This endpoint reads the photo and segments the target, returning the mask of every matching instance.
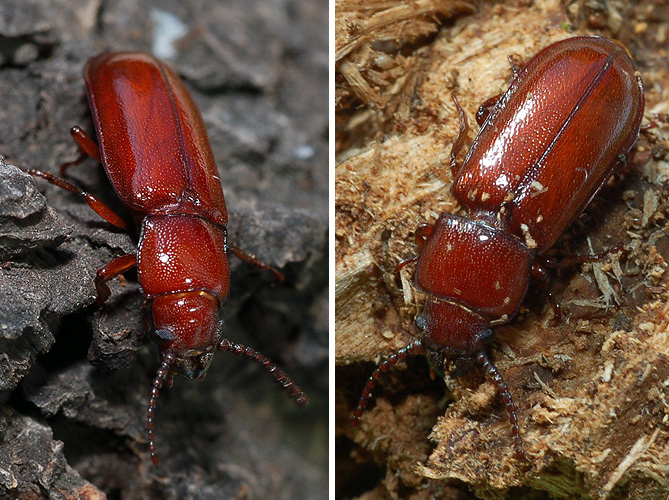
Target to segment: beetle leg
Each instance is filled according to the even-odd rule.
[[[503,94],[500,93],[485,100],[479,107],[476,114],[476,119],[479,126],[481,127],[494,107],[497,103]],[[506,57],[509,63],[513,74],[513,79],[517,78],[523,66],[522,58],[517,54],[510,54]]]
[[[640,133],[645,133],[649,130],[655,129],[660,127],[662,123],[669,123],[669,114],[665,113],[654,113],[652,120],[651,118],[648,124],[642,125],[640,129]]]
[[[296,404],[300,406],[304,406],[308,404],[309,400],[308,396],[280,369],[267,357],[261,353],[249,347],[240,344],[234,343],[225,338],[220,340],[217,346],[219,350],[231,352],[257,362],[262,365],[277,382],[282,385],[288,396],[295,400]]]
[[[229,246],[228,248],[230,252],[242,261],[249,264],[259,268],[271,271],[275,275],[279,282],[283,282],[285,278],[283,274],[271,266],[259,259],[254,255],[246,252],[240,248],[236,246]]]
[[[101,157],[99,148],[91,138],[85,133],[81,127],[77,126],[73,126],[70,130],[71,135],[79,147],[80,153],[79,157],[74,161],[63,163],[60,167],[59,171],[61,176],[65,176],[67,169],[72,166],[79,165],[82,161],[88,157],[91,157],[95,159],[99,162],[101,162]]]
[[[548,285],[549,277],[546,267],[554,267],[555,263],[553,260],[547,257],[537,257],[537,260],[542,259],[542,264],[535,261],[531,270],[532,277],[539,280],[541,289],[546,295],[553,310],[555,319],[559,321],[562,317],[562,309],[560,304],[550,290]]]
[[[405,359],[408,354],[415,354],[421,351],[423,347],[421,339],[417,339],[408,345],[387,357],[384,361],[380,362],[377,367],[370,376],[365,386],[351,420],[351,425],[354,427],[358,425],[360,418],[373,396],[372,392],[381,373],[387,372],[391,366],[396,364],[397,362]]]
[[[411,256],[404,259],[398,263],[395,267],[394,273],[395,277],[395,282],[398,283],[400,282],[400,274],[403,268],[410,264],[417,262],[419,256],[415,254]]]
[[[174,352],[169,351],[165,351],[162,356],[161,364],[157,372],[152,384],[151,394],[147,410],[147,417],[146,421],[149,444],[149,448],[152,461],[157,467],[159,462],[155,444],[154,429],[154,415],[159,392],[166,380],[171,374],[171,368],[175,358]]]
[[[514,79],[518,77],[519,72],[520,72],[523,66],[523,61],[520,55],[516,54],[508,54],[507,59],[511,67]]]
[[[88,206],[109,223],[121,229],[127,230],[131,229],[128,223],[104,203],[93,195],[70,183],[61,178],[50,173],[30,168],[19,167],[24,172],[44,179],[56,186],[76,194],[83,198]]]
[[[468,129],[468,124],[466,116],[455,95],[453,95],[452,98],[457,110],[460,122],[459,125],[458,133],[451,149],[450,162],[453,175],[455,177],[460,169],[460,165],[458,165],[457,157],[464,145]]]
[[[429,237],[433,230],[435,224],[425,223],[421,223],[415,232],[415,240],[418,247],[419,252],[421,251],[425,241]]]
[[[510,421],[512,428],[512,436],[516,457],[520,460],[527,460],[523,447],[522,440],[519,429],[518,419],[512,397],[505,382],[495,366],[484,351],[480,350],[474,355],[474,359],[479,365],[487,377],[489,377],[494,382],[498,389]]]
[[[80,150],[79,155],[75,160],[68,162],[62,163],[59,167],[59,172],[61,177],[66,176],[66,170],[73,166],[78,165],[90,156],[84,151]]]
[[[431,233],[433,229],[433,224],[423,223],[416,230],[414,235],[416,244],[418,248],[418,254],[413,255],[399,262],[396,266],[394,272],[396,282],[399,282],[401,270],[408,265],[417,261],[419,257],[418,255],[422,249],[426,239]]]
[[[95,280],[95,286],[98,293],[96,302],[99,306],[109,298],[111,292],[106,282],[135,267],[137,263],[137,258],[136,254],[126,254],[113,260],[98,270]]]
[[[565,267],[580,264],[598,262],[604,259],[608,254],[618,253],[627,254],[623,244],[618,244],[603,251],[598,254],[582,255],[578,255],[567,257],[561,260],[559,264],[561,267]]]
[[[481,128],[488,117],[490,113],[497,103],[500,98],[503,94],[499,94],[486,99],[480,106],[476,113],[476,121]]]

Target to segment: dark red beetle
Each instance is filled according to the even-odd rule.
[[[486,103],[497,101],[492,110],[481,109],[479,116],[486,120],[459,169],[455,160],[467,126],[460,108],[461,127],[451,155],[455,176],[452,194],[470,212],[467,218],[445,212],[433,225],[422,225],[417,232],[420,254],[398,264],[397,272],[409,262],[416,262],[414,279],[416,287],[428,295],[423,311],[416,321],[423,336],[381,362],[368,381],[352,418],[355,425],[372,396],[372,390],[380,374],[408,354],[426,350],[438,360],[448,354],[473,359],[497,385],[509,415],[516,454],[524,457],[515,408],[507,386],[486,353],[486,345],[493,337],[493,326],[507,322],[515,316],[525,296],[531,276],[545,276],[541,257],[585,207],[618,167],[625,164],[627,156],[639,133],[644,106],[643,85],[625,48],[603,37],[586,36],[571,38],[548,46],[526,63],[502,96]]]
[[[223,321],[219,320],[218,309],[225,301],[229,292],[228,249],[243,260],[272,271],[282,280],[282,275],[251,255],[227,244],[227,211],[217,169],[204,124],[195,104],[177,75],[166,65],[143,52],[104,53],[89,61],[84,71],[89,99],[100,148],[78,127],[71,128],[72,136],[85,153],[101,161],[116,192],[132,216],[140,234],[137,253],[119,257],[100,269],[95,280],[100,304],[111,294],[106,282],[136,266],[140,286],[151,307],[151,318],[162,360],[153,383],[147,416],[150,452],[154,463],[158,463],[154,438],[154,413],[159,390],[166,381],[170,384],[175,373],[191,379],[204,377],[216,349],[233,352],[259,362],[299,405],[308,404],[307,395],[264,355],[222,337]],[[110,223],[122,229],[130,229],[129,225],[101,201],[60,178],[44,172],[26,169],[30,173],[83,197],[89,206]],[[71,163],[60,168],[62,173]]]

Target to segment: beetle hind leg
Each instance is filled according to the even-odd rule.
[[[65,176],[68,169],[73,166],[78,165],[83,162],[86,158],[91,157],[101,163],[101,157],[99,148],[91,138],[80,126],[73,126],[70,130],[70,134],[78,145],[80,153],[78,158],[73,161],[67,162],[60,165],[59,170],[61,176]]]
[[[114,226],[124,230],[130,230],[130,225],[124,219],[114,212],[111,208],[96,197],[71,183],[53,174],[31,168],[19,167],[22,171],[36,177],[40,177],[46,180],[50,183],[60,188],[71,192],[81,197],[89,207],[105,220]]]

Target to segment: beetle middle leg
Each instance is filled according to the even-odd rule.
[[[623,244],[618,244],[603,251],[597,254],[574,255],[574,256],[567,257],[561,260],[558,265],[561,267],[566,267],[586,263],[592,263],[601,261],[610,254],[619,253],[625,254],[627,252]]]
[[[242,261],[251,265],[262,269],[271,271],[275,275],[279,282],[283,282],[285,278],[283,274],[268,264],[263,261],[259,259],[253,254],[248,253],[243,250],[239,247],[231,245],[227,248],[230,252]]]
[[[453,175],[455,177],[460,169],[460,165],[458,165],[457,157],[463,148],[468,129],[468,123],[465,113],[454,94],[452,98],[457,110],[460,122],[457,136],[451,148],[450,163]]]
[[[476,113],[476,120],[480,128],[481,127],[503,94],[501,93],[484,100],[479,107]],[[523,62],[519,55],[515,54],[509,54],[507,57],[509,63],[513,74],[513,78],[516,79],[523,66]]]
[[[503,94],[498,94],[483,101],[479,107],[476,113],[476,121],[481,128],[495,106]]]
[[[465,112],[454,95],[452,98],[456,106],[460,121],[458,133],[452,147],[450,159],[451,167],[456,176],[459,168],[457,157],[463,148],[467,132],[469,128]],[[482,127],[485,121],[503,94],[498,94],[485,100],[479,107],[475,115],[478,126]]]
[[[623,253],[627,252],[622,244],[618,244],[603,251],[597,254],[576,255],[565,258],[559,261],[545,256],[541,256],[537,257],[531,271],[533,278],[538,279],[543,292],[546,293],[548,299],[552,307],[557,320],[561,319],[562,315],[562,308],[556,298],[550,291],[548,287],[549,276],[546,268],[552,268],[552,269],[569,267],[575,265],[598,262],[602,260],[608,255],[616,253]]]
[[[531,270],[532,277],[539,281],[540,287],[547,297],[554,313],[555,320],[559,321],[562,317],[562,308],[559,302],[550,290],[548,285],[549,279],[547,268],[555,266],[555,262],[553,259],[543,256],[541,256],[536,258]],[[540,260],[542,262],[536,262]]]

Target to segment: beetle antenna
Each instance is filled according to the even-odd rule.
[[[308,404],[309,400],[308,396],[279,368],[267,357],[263,354],[249,347],[232,342],[224,338],[218,343],[217,348],[223,351],[227,351],[257,362],[263,366],[266,370],[283,388],[290,397],[295,400],[297,406],[304,406]]]
[[[365,386],[351,420],[351,425],[354,427],[358,425],[360,418],[373,396],[372,392],[380,375],[386,372],[399,361],[405,359],[408,354],[415,354],[423,348],[422,340],[418,339],[401,349],[387,357],[384,361],[380,362],[375,370],[370,376]]]
[[[521,436],[520,435],[518,420],[513,400],[507,385],[495,366],[489,358],[485,351],[481,350],[474,355],[474,359],[482,369],[487,377],[491,379],[497,387],[509,418],[512,428],[511,435],[513,439],[513,444],[515,452],[517,458],[527,460],[524,450]]]
[[[154,415],[159,392],[167,378],[170,374],[171,368],[175,358],[175,354],[171,351],[167,351],[162,354],[161,366],[158,369],[152,384],[151,394],[147,411],[147,420],[146,420],[151,458],[154,465],[158,466],[159,462],[155,444],[154,431]]]

